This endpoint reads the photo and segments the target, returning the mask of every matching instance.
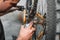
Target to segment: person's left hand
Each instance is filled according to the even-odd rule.
[[[0,0],[0,3],[4,1],[2,0]]]
[[[7,1],[11,1],[12,4],[16,4],[21,0],[4,0]]]
[[[12,3],[16,4],[21,0],[12,0]]]

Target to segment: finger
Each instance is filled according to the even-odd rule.
[[[33,24],[33,22],[30,22],[29,25],[30,30],[31,29]]]
[[[24,29],[24,25],[21,25],[21,29]]]
[[[31,30],[30,28],[30,33],[36,32],[34,31],[37,29],[33,28]]]
[[[35,28],[30,29],[32,30],[33,33],[36,29],[37,28]]]
[[[30,34],[32,38],[32,35],[35,33],[33,32]]]
[[[29,33],[30,39],[28,40],[32,40],[32,35],[33,37],[34,32],[30,34]]]

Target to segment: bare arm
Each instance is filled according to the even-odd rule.
[[[7,11],[11,8],[15,6],[18,2],[18,0],[17,1],[13,0],[15,1],[7,0],[3,2],[0,2],[0,16],[7,14],[8,13],[4,13]],[[15,2],[16,2],[16,3],[15,4]]]
[[[12,6],[10,1],[4,1],[6,2],[1,2],[0,5],[0,13],[3,12],[4,12],[10,9]]]

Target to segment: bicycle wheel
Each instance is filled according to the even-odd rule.
[[[47,10],[46,19],[47,23],[46,21],[47,25],[47,27],[46,31],[47,31],[46,35],[45,40],[55,40],[56,28],[56,7],[55,0],[47,0]]]
[[[56,8],[55,0],[47,0],[46,26],[47,27],[45,31],[46,31],[46,37],[45,37],[45,40],[55,40],[55,34],[56,34],[56,11],[55,10]],[[33,3],[32,0],[27,0],[27,1],[30,1],[30,2],[26,2],[26,4],[29,4],[27,5],[27,8],[29,12],[30,13],[31,8],[33,8],[34,10],[33,12],[35,11],[36,14],[36,10],[37,10],[37,4],[36,5],[32,5]],[[33,16],[35,15],[35,14],[31,16],[31,19],[32,17],[34,18]],[[34,1],[38,1],[38,0],[34,0]],[[30,5],[29,7],[28,5]],[[36,7],[36,9],[34,9]],[[38,9],[40,9],[38,8]],[[32,2],[32,3],[31,2]],[[36,3],[37,3],[37,2]],[[32,7],[31,7],[32,6]],[[44,10],[44,9],[43,9]]]

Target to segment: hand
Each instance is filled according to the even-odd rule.
[[[17,40],[29,40],[32,36],[34,34],[35,28],[31,26],[34,24],[31,22],[29,23],[29,27],[24,28],[24,26],[21,26],[21,29],[18,37]]]
[[[16,4],[21,0],[12,0],[12,3]]]
[[[16,4],[21,0],[4,0],[7,1],[11,1],[12,4]]]
[[[0,0],[0,3],[4,1],[2,0]]]

